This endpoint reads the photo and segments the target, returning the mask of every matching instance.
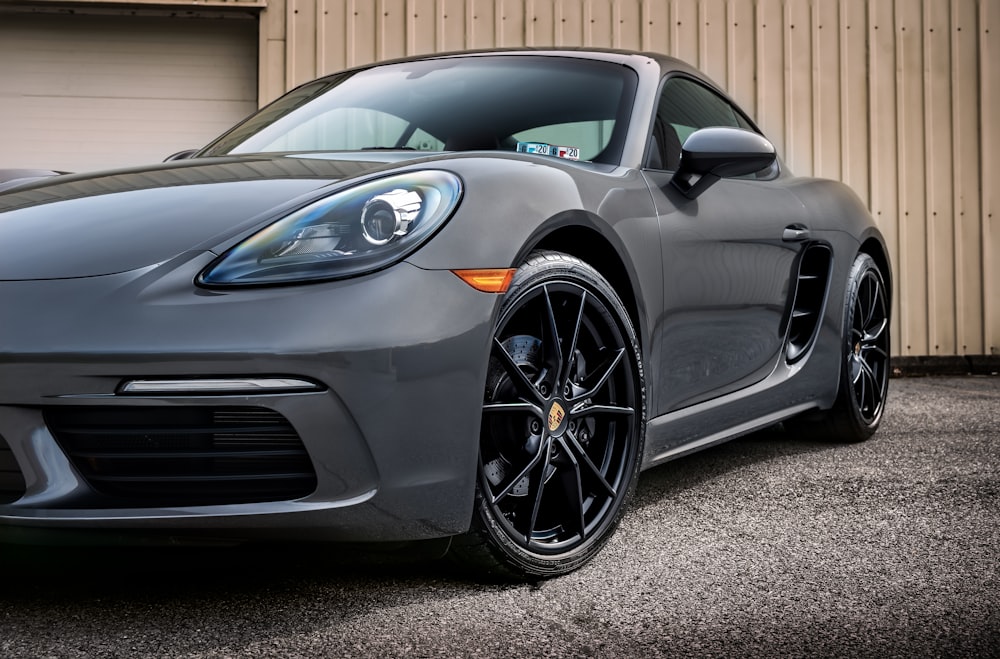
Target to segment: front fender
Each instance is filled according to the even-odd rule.
[[[462,177],[465,187],[462,203],[454,216],[430,242],[408,258],[408,263],[424,269],[498,268],[516,267],[535,249],[540,247],[570,253],[590,263],[610,281],[633,312],[645,360],[656,359],[649,337],[663,307],[663,271],[659,221],[648,189],[639,173],[634,169],[587,165],[534,156],[511,156],[469,156],[438,165]],[[499,309],[500,295],[493,313]]]
[[[649,196],[633,170],[598,166],[580,165],[553,160],[552,165],[541,161],[541,156],[523,157],[507,156],[457,158],[439,166],[461,176],[465,188],[462,202],[455,215],[435,238],[407,259],[413,265],[426,269],[497,268],[514,266],[545,236],[562,227],[573,225],[585,226],[601,234],[624,255],[626,248],[621,233],[629,222],[641,221],[647,224],[655,217]]]

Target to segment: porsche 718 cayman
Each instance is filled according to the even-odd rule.
[[[811,435],[858,442],[873,434],[882,417],[887,389],[891,284],[886,245],[861,201],[841,183],[793,176],[749,117],[704,76],[676,59],[643,53],[554,50],[444,54],[360,67],[301,85],[202,149],[153,166],[75,175],[15,174],[0,190],[0,530],[84,529],[118,533],[150,531],[244,539],[305,537],[349,541],[396,541],[451,537],[451,553],[468,565],[514,578],[559,575],[585,564],[604,545],[622,516],[641,469],[778,422]]]

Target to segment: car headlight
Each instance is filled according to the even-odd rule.
[[[202,272],[198,279],[200,285],[215,286],[267,285],[339,278],[357,275],[383,268],[403,258],[415,250],[449,218],[460,200],[462,189],[459,177],[443,171],[415,171],[372,181],[336,193],[302,208],[273,223],[229,250]]]

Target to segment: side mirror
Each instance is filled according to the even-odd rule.
[[[774,146],[759,134],[746,130],[728,127],[711,127],[698,130],[691,134],[683,144],[679,167],[670,182],[686,197],[693,200],[721,178],[736,177],[753,173],[772,165],[776,158]]]
[[[163,162],[168,162],[172,161],[188,159],[197,153],[201,149],[188,149],[181,151],[177,152],[166,157]]]
[[[29,184],[47,178],[65,174],[67,173],[50,170],[32,169],[0,169],[0,191],[10,190],[16,187]]]

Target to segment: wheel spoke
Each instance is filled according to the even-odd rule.
[[[881,339],[888,325],[888,320],[883,319],[874,331],[862,331],[862,341],[867,342],[873,342]]]
[[[855,358],[856,375],[854,378],[854,384],[855,398],[859,411],[862,415],[867,417],[866,410],[869,402],[872,398],[871,390],[874,386],[873,374],[867,364],[861,358]]]
[[[887,359],[888,355],[886,351],[877,345],[868,345],[862,344],[862,356],[865,356],[874,353],[877,357],[881,357],[883,359]]]
[[[541,467],[533,472],[529,477],[529,489],[528,496],[533,502],[532,512],[528,526],[525,532],[525,543],[529,544],[536,525],[539,512],[544,491],[544,478],[549,466],[551,462],[551,440],[544,442],[544,449],[539,452],[539,456],[544,456]]]
[[[535,387],[518,365],[514,361],[501,342],[496,338],[494,338],[494,352],[498,357],[502,367],[522,397],[527,400],[542,404],[544,401]]]
[[[859,299],[855,304],[853,312],[851,332],[852,335],[857,335],[860,337],[864,335],[863,329],[864,325],[863,314],[863,309]]]
[[[572,433],[567,433],[564,437],[564,445],[567,449],[567,451],[575,455],[581,465],[587,470],[588,474],[604,491],[609,496],[613,497],[617,494],[616,490],[606,479],[604,475],[600,470],[593,462],[590,457]]]
[[[866,279],[868,283],[868,314],[865,325],[866,327],[874,318],[880,304],[881,296],[878,283],[873,274],[870,273]]]
[[[873,276],[869,275],[866,279],[868,283],[869,293],[870,298],[868,314],[865,320],[864,327],[868,327],[875,315],[880,299],[879,287]]]
[[[866,371],[863,376],[866,383],[865,392],[865,398],[861,408],[862,413],[867,419],[874,409],[874,402],[875,398],[874,389],[874,383],[870,373]]]
[[[882,391],[876,380],[871,381],[871,404],[872,402],[871,412],[873,415],[877,409],[878,410],[882,403]]]
[[[526,466],[497,493],[493,494],[491,490],[492,503],[495,505],[499,503],[510,494],[514,487],[530,474],[535,467],[541,462],[543,457],[547,457],[551,440],[545,439],[542,443],[539,450],[529,461]],[[544,466],[540,471],[544,472]]]
[[[566,350],[563,356],[563,368],[560,372],[558,386],[560,390],[570,381],[571,375],[570,371],[572,362],[572,357],[575,353],[579,337],[587,295],[587,291],[582,291],[580,298],[580,302],[575,321],[571,341]]]
[[[569,402],[574,402],[593,397],[604,385],[608,380],[619,363],[620,363],[625,352],[625,348],[621,348],[616,351],[598,367],[587,376],[583,385],[586,392],[572,398]],[[593,384],[590,383],[595,380]]]
[[[484,404],[482,409],[486,413],[499,414],[510,413],[512,414],[529,413],[543,420],[544,416],[542,409],[533,403],[527,402],[519,402],[517,403],[492,403]]]
[[[868,398],[872,405],[872,411],[876,410],[881,399],[881,394],[880,387],[878,383],[879,379],[870,365],[861,359],[861,365],[862,375],[868,385]]]
[[[859,283],[855,307],[855,324],[858,328],[863,330],[867,323],[868,305],[866,301],[866,297],[867,279],[865,278]]]
[[[575,526],[573,530],[577,532],[582,540],[585,536],[584,499],[580,464],[571,451],[569,451],[564,441],[560,441],[565,456],[571,463],[573,469],[567,468],[561,469],[559,475],[568,507],[566,518],[566,523]]]
[[[550,292],[547,286],[543,288],[546,304],[546,317],[543,327],[544,339],[542,343],[543,362],[549,367],[556,378],[560,378],[563,370],[564,358]],[[561,382],[556,382],[553,386],[558,391]]]
[[[852,356],[851,358],[854,366],[852,370],[856,371],[853,378],[855,396],[857,399],[859,406],[864,399],[865,389],[864,371],[863,362],[856,357]]]
[[[622,415],[632,416],[635,412],[634,408],[628,407],[609,405],[591,405],[578,408],[574,408],[571,414],[571,418],[576,419],[597,414]]]

